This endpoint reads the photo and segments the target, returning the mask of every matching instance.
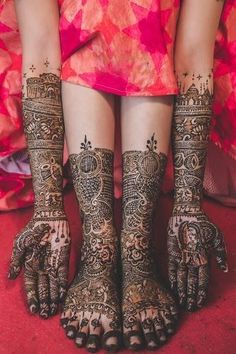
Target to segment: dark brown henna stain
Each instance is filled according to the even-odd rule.
[[[212,71],[207,75],[192,75],[192,82],[181,80],[182,75],[179,75],[179,82],[180,94],[176,98],[173,128],[173,146],[175,177],[175,193],[173,215],[169,222],[168,231],[169,278],[172,289],[178,292],[180,304],[185,305],[191,311],[202,305],[207,296],[208,274],[208,261],[210,252],[213,248],[218,256],[218,263],[222,269],[226,269],[226,256],[223,236],[219,229],[210,221],[204,213],[201,208],[203,189],[203,182],[207,150],[210,123],[212,112],[212,99],[213,99],[210,79],[212,78]],[[201,281],[198,275],[201,273]]]
[[[123,199],[122,203],[123,217],[121,239],[121,251],[123,275],[123,324],[125,335],[126,346],[134,350],[138,350],[142,345],[142,336],[144,335],[146,340],[146,344],[149,348],[158,344],[161,340],[158,334],[155,342],[152,334],[154,330],[155,322],[162,322],[161,329],[166,329],[162,315],[168,317],[169,313],[172,317],[177,313],[174,301],[158,280],[153,257],[151,237],[153,216],[159,193],[166,165],[167,158],[164,154],[155,152],[157,143],[154,136],[147,143],[147,151],[128,151],[123,154]],[[143,330],[140,333],[139,324],[141,324]],[[174,320],[170,321],[173,325]]]
[[[73,182],[80,208],[83,228],[83,244],[81,252],[81,261],[79,273],[74,280],[68,292],[64,308],[64,319],[67,313],[77,313],[78,317],[82,317],[76,338],[76,343],[81,347],[87,343],[87,349],[96,351],[100,344],[102,338],[93,335],[88,337],[85,331],[89,324],[89,320],[91,316],[94,318],[90,326],[90,330],[95,331],[99,328],[106,328],[105,336],[103,339],[103,347],[109,349],[112,347],[119,348],[118,338],[121,332],[120,305],[117,292],[117,274],[118,240],[114,226],[113,213],[113,152],[105,149],[92,149],[91,143],[86,136],[84,141],[81,145],[82,152],[79,154],[74,154],[70,155],[70,160]],[[106,341],[111,338],[110,345],[106,345]],[[69,316],[69,323],[72,321]]]
[[[24,87],[25,93],[23,101],[24,128],[27,139],[29,152],[35,198],[33,218],[23,231],[17,236],[14,245],[9,274],[9,278],[16,278],[24,264],[25,269],[25,288],[29,307],[32,313],[39,311],[41,316],[45,318],[56,313],[58,306],[59,300],[63,300],[66,291],[70,243],[69,228],[63,207],[62,192],[63,185],[62,166],[64,139],[64,129],[62,112],[60,80],[57,75],[50,73],[45,73],[37,77],[27,77],[27,72],[23,76],[25,83]],[[30,69],[33,73],[36,69],[33,64]]]

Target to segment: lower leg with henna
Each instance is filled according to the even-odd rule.
[[[112,105],[110,98],[98,92],[66,83],[64,90],[64,101],[66,134],[69,148],[69,156],[73,182],[80,208],[83,231],[83,244],[81,252],[81,261],[78,273],[68,291],[61,320],[63,326],[69,338],[74,339],[78,347],[86,346],[88,351],[95,352],[101,347],[105,349],[114,351],[119,349],[121,333],[120,304],[117,289],[117,273],[118,242],[113,217],[113,167],[114,121]],[[86,136],[82,138],[82,132],[88,132],[91,141]],[[94,146],[104,146],[104,148],[94,148]]]
[[[144,147],[146,144],[146,150],[142,149],[133,150],[123,149],[123,199],[122,206],[123,214],[121,240],[121,253],[123,272],[123,299],[122,304],[124,337],[126,347],[135,350],[139,350],[144,344],[149,349],[155,349],[161,344],[166,341],[168,334],[173,333],[177,316],[177,312],[174,300],[171,296],[159,281],[152,252],[152,224],[155,208],[158,198],[167,160],[167,148],[163,149],[165,153],[161,152],[162,148],[160,142],[156,140],[154,133],[148,141],[143,141]],[[155,127],[159,125],[161,130],[162,120],[158,123],[158,117],[150,121],[147,119],[145,123],[147,126],[150,122],[150,129],[154,128],[158,135],[159,129]],[[167,134],[165,139],[168,147],[168,140],[169,134]],[[156,116],[155,109],[152,115]],[[129,147],[128,143],[125,147]]]

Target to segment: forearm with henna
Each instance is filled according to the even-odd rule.
[[[48,70],[49,61],[45,61],[45,72],[34,76],[36,68],[32,65],[28,72],[23,75],[23,106],[24,128],[27,139],[35,198],[33,217],[27,226],[15,239],[9,273],[9,277],[13,279],[17,277],[23,264],[25,268],[25,287],[30,311],[34,313],[39,310],[41,316],[45,318],[56,312],[59,300],[64,298],[66,289],[70,242],[69,229],[66,217],[64,212],[62,192],[63,188],[63,180],[62,169],[63,161],[64,129],[61,98],[61,85],[58,70]]]
[[[177,291],[181,305],[187,303],[188,310],[194,310],[196,306],[201,307],[206,300],[206,296],[208,284],[208,260],[210,251],[214,249],[219,267],[223,270],[227,270],[225,246],[222,233],[208,218],[202,210],[201,206],[203,190],[203,182],[207,151],[210,124],[212,112],[212,71],[207,76],[201,75],[194,75],[188,80],[189,73],[185,73],[179,76],[179,81],[180,93],[176,98],[173,128],[173,148],[175,179],[175,189],[173,214],[169,222],[168,231],[169,277],[172,288]]]

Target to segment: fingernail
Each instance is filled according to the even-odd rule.
[[[35,305],[31,305],[30,308],[30,312],[33,314],[37,313],[38,309],[39,308]]]
[[[229,271],[228,266],[223,265],[222,267],[221,265],[221,270],[222,270],[226,273]]]

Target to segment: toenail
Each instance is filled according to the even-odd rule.
[[[138,337],[130,337],[130,345],[140,344],[141,342],[140,338]]]
[[[86,338],[87,337],[85,333],[78,333],[76,338],[75,341],[75,342],[79,347],[84,346]]]
[[[160,340],[160,341],[165,342],[167,339],[165,335],[161,335]]]
[[[67,333],[68,338],[69,337],[72,337],[74,333],[72,330],[69,330]]]
[[[67,337],[69,337],[71,339],[75,338],[76,330],[73,326],[68,326],[66,332]]]

